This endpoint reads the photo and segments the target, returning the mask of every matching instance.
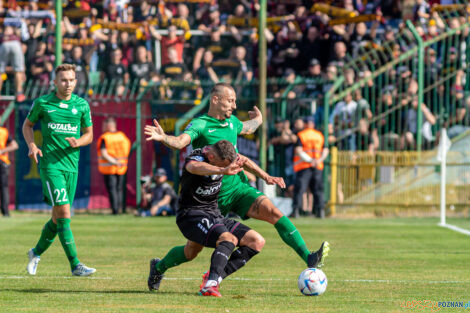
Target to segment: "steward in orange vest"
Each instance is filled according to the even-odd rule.
[[[131,143],[128,137],[122,132],[116,130],[116,122],[113,118],[109,118],[104,121],[104,128],[105,132],[99,137],[97,143],[98,165],[99,172],[104,175],[106,187],[109,195],[110,204],[113,212],[113,214],[118,214],[120,207],[124,213],[125,211],[124,194],[124,175],[126,174],[128,166],[128,159],[131,148]]]
[[[301,143],[302,149],[303,152],[308,155],[311,159],[318,160],[315,167],[319,170],[323,170],[324,166],[323,161],[321,158],[323,150],[324,144],[324,137],[322,133],[312,128],[306,128],[298,133],[297,135]],[[308,162],[304,161],[298,153],[295,153],[293,159],[294,173],[304,169],[313,167],[312,162]]]
[[[106,132],[100,136],[97,143],[98,159],[98,168],[100,172],[105,175],[111,175],[115,174],[119,175],[123,175],[127,172],[128,158],[130,152],[131,144],[127,136],[122,131],[117,131],[113,132]],[[103,154],[107,154],[109,157],[107,159]],[[110,161],[109,156],[113,158]]]
[[[15,140],[10,137],[7,129],[3,127],[0,127],[0,198],[0,203],[2,214],[5,216],[9,216],[9,212],[8,208],[9,202],[8,174],[10,162],[8,155],[8,153],[18,149],[18,145]]]
[[[293,211],[293,217],[299,216],[299,212],[303,212],[303,195],[309,189],[313,193],[314,199],[314,203],[313,208],[306,208],[306,214],[314,213],[316,217],[324,217],[323,173],[324,164],[323,162],[329,154],[329,149],[324,147],[325,142],[323,134],[319,131],[314,129],[314,122],[312,117],[306,118],[306,128],[297,134],[298,140],[295,148],[295,152],[293,160],[293,166],[296,177],[294,188]]]

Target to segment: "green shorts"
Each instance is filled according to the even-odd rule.
[[[71,172],[54,169],[40,169],[40,174],[42,185],[43,196],[46,203],[53,206],[68,204],[72,205],[75,195],[77,183],[78,173]]]
[[[255,188],[244,182],[241,182],[235,186],[230,187],[228,192],[219,194],[218,203],[221,213],[225,216],[229,211],[233,212],[237,214],[243,219],[247,219],[249,218],[246,214],[254,202],[257,198],[264,195],[263,193]]]

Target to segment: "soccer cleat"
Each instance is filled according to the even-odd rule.
[[[209,271],[206,271],[202,276],[202,282],[200,286],[200,289],[202,289],[206,284],[208,280],[209,276]]]
[[[150,291],[157,291],[164,276],[164,274],[160,273],[156,268],[156,266],[160,260],[159,258],[155,258],[150,260],[150,271],[148,279],[148,287]]]
[[[31,275],[36,275],[37,266],[39,261],[40,261],[40,256],[35,255],[35,254],[32,247],[28,252],[27,255],[28,255],[29,261],[27,265],[27,272]]]
[[[96,269],[94,268],[90,268],[81,263],[80,263],[73,269],[72,274],[72,275],[77,276],[82,276],[84,277],[89,276],[96,272]]]
[[[310,253],[308,257],[308,267],[311,268],[321,268],[323,265],[324,260],[328,255],[330,249],[329,244],[326,240],[325,242],[323,242],[319,250],[315,252]]]
[[[204,287],[200,289],[199,294],[202,296],[209,296],[218,297],[222,297],[222,296],[218,289],[219,285],[216,286]]]

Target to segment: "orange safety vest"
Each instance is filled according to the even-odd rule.
[[[98,140],[97,144],[98,160],[98,166],[99,172],[105,175],[124,175],[127,171],[128,157],[130,152],[131,146],[130,140],[128,138],[123,132],[118,131],[116,132],[107,132],[101,135]],[[119,161],[124,166],[119,166],[109,163],[102,155],[101,151],[102,141],[104,140],[107,153],[111,156]]]
[[[3,127],[0,127],[0,150],[5,148],[6,147],[9,135],[9,133],[7,129]],[[8,153],[4,153],[0,155],[0,160],[7,164],[10,164],[10,161],[8,157]]]
[[[311,158],[316,159],[320,159],[322,154],[324,143],[324,137],[322,133],[314,129],[309,128],[301,131],[297,134],[302,144],[303,151],[307,153]],[[293,163],[294,172],[296,172],[312,167],[311,163],[305,162],[296,154],[294,154]],[[320,170],[323,170],[324,166],[323,161],[315,167]]]

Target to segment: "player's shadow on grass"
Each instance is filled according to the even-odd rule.
[[[195,292],[177,292],[167,291],[151,292],[147,290],[65,290],[38,288],[33,288],[29,289],[2,289],[2,291],[14,292],[43,294],[44,293],[91,293],[114,294],[135,294],[162,295],[166,294],[179,295],[193,295],[197,296],[198,294]]]

